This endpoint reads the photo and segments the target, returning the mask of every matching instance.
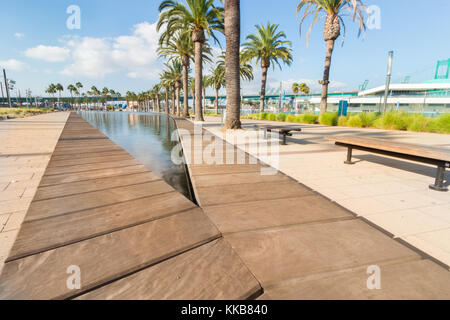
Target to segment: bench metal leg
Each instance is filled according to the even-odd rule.
[[[436,191],[440,191],[443,192],[448,191],[448,187],[444,187],[445,171],[445,166],[441,165],[443,166],[438,166],[437,171],[435,183],[434,185],[430,185],[429,188]]]
[[[350,164],[352,165],[356,163],[354,162],[352,162],[352,147],[348,147],[347,156],[347,160],[343,162],[346,164]]]
[[[287,145],[286,138],[287,134],[283,134],[282,146],[283,145]]]

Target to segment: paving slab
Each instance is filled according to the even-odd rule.
[[[221,299],[228,300],[233,299],[244,300],[256,295],[262,290],[258,282],[247,270],[241,262],[238,256],[224,239],[219,239],[188,252],[136,273],[124,279],[117,281],[77,298],[81,300],[87,299],[100,300],[184,300],[188,299],[201,300],[217,300]]]

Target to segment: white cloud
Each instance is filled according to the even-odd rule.
[[[131,35],[120,36],[115,38],[94,38],[90,37],[76,38],[67,41],[67,46],[71,49],[73,62],[62,70],[62,74],[73,76],[84,76],[92,78],[98,78],[116,72],[124,72],[129,78],[137,78],[154,79],[158,78],[160,70],[160,66],[157,53],[159,34],[156,30],[156,24],[152,24],[146,22],[135,25]]]
[[[46,61],[51,62],[61,62],[65,61],[69,58],[70,54],[70,50],[68,48],[53,46],[49,46],[39,45],[39,46],[32,48],[27,49],[25,52],[25,56],[32,58]]]
[[[29,69],[29,66],[25,63],[21,61],[14,59],[8,59],[10,60],[0,61],[0,66],[3,68],[16,71],[21,71]]]
[[[14,34],[15,37],[19,39],[23,38],[25,35],[22,33],[18,32]]]

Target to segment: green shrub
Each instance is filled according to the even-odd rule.
[[[288,122],[296,122],[296,116],[289,114],[288,116],[287,114],[285,121]]]
[[[363,121],[362,121],[360,116],[358,115],[352,115],[354,116],[350,116],[347,122],[347,126],[354,127],[362,128],[363,126]]]
[[[392,112],[387,112],[382,119],[382,127],[383,129],[406,130],[408,126],[408,114],[407,114],[403,112],[394,111],[390,111]]]
[[[282,113],[280,113],[276,115],[276,120],[279,121],[283,121],[283,123],[286,119],[286,114]]]
[[[450,133],[450,113],[447,113],[431,119],[428,126],[428,131],[440,133]]]
[[[374,122],[378,119],[380,115],[374,112],[366,113],[365,114],[364,112],[359,114],[360,119],[362,124],[362,127],[373,127]]]
[[[276,121],[277,119],[275,114],[269,113],[267,117],[267,120],[272,121]]]
[[[310,114],[304,114],[303,117],[302,122],[305,123],[309,124],[313,124],[317,123],[319,117],[318,115]]]
[[[347,126],[348,117],[344,116],[340,116],[338,119],[338,126]]]
[[[428,129],[429,124],[432,119],[423,115],[410,115],[412,116],[408,117],[407,124],[407,130],[409,131],[424,132],[429,131],[429,127]]]
[[[319,119],[320,124],[325,125],[332,126],[336,126],[338,122],[338,117],[337,113],[325,113],[321,115]]]

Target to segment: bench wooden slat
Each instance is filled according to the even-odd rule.
[[[327,140],[334,141],[338,143],[346,144],[381,150],[398,153],[441,161],[450,162],[450,150],[446,150],[442,148],[427,146],[423,145],[399,142],[395,142],[386,140],[348,135],[343,136],[336,136],[326,137]]]

